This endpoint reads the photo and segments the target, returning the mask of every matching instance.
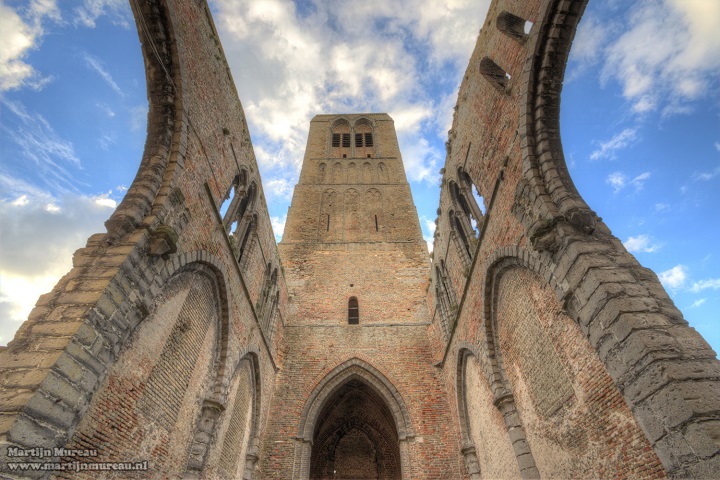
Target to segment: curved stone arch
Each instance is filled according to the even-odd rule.
[[[486,375],[489,379],[492,378],[492,370],[487,368],[485,360],[486,356],[480,354],[479,349],[477,345],[464,342],[458,342],[457,348],[456,391],[455,389],[461,438],[463,453],[466,447],[474,447],[470,434],[470,430],[469,421],[467,413],[467,406],[465,390],[465,370],[467,358],[470,355],[475,356],[478,360]]]
[[[466,468],[471,480],[478,480],[482,478],[480,462],[477,452],[477,448],[471,434],[470,417],[468,413],[466,379],[467,364],[470,357],[475,357],[485,375],[488,386],[494,397],[493,404],[504,418],[506,429],[507,439],[516,457],[522,478],[540,478],[516,408],[512,393],[497,384],[503,381],[499,373],[492,363],[492,360],[486,352],[482,352],[482,346],[460,341],[457,346],[456,396],[458,416],[461,438],[461,452],[464,458]]]
[[[110,240],[117,240],[135,229],[157,206],[157,198],[161,193],[161,186],[168,175],[174,175],[175,168],[167,169],[172,165],[184,165],[185,149],[172,146],[187,144],[188,130],[183,106],[184,100],[185,68],[179,55],[171,18],[173,14],[164,0],[151,0],[142,2],[130,1],[138,29],[146,71],[146,80],[149,102],[147,137],[141,162],[134,180],[120,204],[105,224]],[[165,212],[155,212],[161,222]]]
[[[534,202],[545,218],[553,219],[562,217],[580,231],[591,233],[600,221],[579,194],[571,178],[564,158],[559,125],[560,97],[568,57],[576,29],[588,0],[565,2],[554,0],[544,3],[538,23],[546,28],[533,28],[528,40],[528,56],[523,73],[523,78],[528,78],[527,87],[521,94],[521,111],[519,125],[519,134],[522,139],[523,170],[534,192]],[[546,220],[534,218],[529,223]]]
[[[393,417],[400,442],[401,469],[404,478],[409,478],[410,463],[409,452],[407,441],[415,437],[415,433],[408,410],[402,397],[399,392],[394,386],[383,374],[370,364],[358,358],[352,358],[339,365],[327,374],[316,386],[309,395],[302,412],[299,423],[293,470],[293,479],[307,479],[309,475],[311,452],[314,431],[318,416],[326,402],[340,387],[351,380],[356,379],[361,381],[373,389],[385,402]]]
[[[219,301],[219,317],[221,321],[218,331],[217,354],[215,360],[215,366],[213,370],[216,374],[211,391],[213,398],[222,399],[223,387],[227,373],[227,360],[230,329],[228,294],[225,269],[218,258],[204,250],[198,250],[181,254],[171,260],[167,261],[152,283],[159,288],[173,277],[181,273],[189,272],[198,267],[207,270],[216,284]],[[154,290],[150,287],[149,291]]]
[[[467,406],[466,381],[466,369],[468,357],[472,356],[476,357],[487,376],[488,374],[484,355],[479,355],[478,346],[461,341],[458,345],[458,355],[456,377],[456,387],[455,392],[456,396],[458,417],[461,437],[461,452],[464,458],[466,468],[471,480],[479,480],[481,477],[481,470],[476,448],[470,433],[470,425]]]
[[[504,371],[503,361],[497,346],[497,327],[494,315],[496,300],[497,281],[505,270],[515,267],[523,267],[539,275],[552,287],[561,303],[565,293],[554,277],[551,266],[544,264],[540,256],[536,253],[520,247],[503,247],[490,255],[486,261],[482,283],[484,304],[483,317],[482,321],[486,338],[487,366],[488,379],[496,401],[507,395],[512,395]]]
[[[342,117],[337,118],[331,123],[330,128],[331,133],[333,130],[339,126],[347,126],[350,130],[352,126],[352,124],[348,118],[344,116],[340,116]]]
[[[366,125],[372,129],[373,130],[375,129],[375,125],[374,121],[366,117],[361,117],[356,119],[355,119],[352,125],[353,129],[357,126],[362,125]]]
[[[387,471],[387,466],[382,451],[383,441],[386,440],[382,437],[382,433],[373,426],[361,421],[356,416],[344,421],[340,429],[345,433],[355,429],[363,433],[372,445],[381,464],[383,470]],[[341,432],[337,431],[334,435],[325,442],[330,444],[328,452],[335,452],[339,443],[342,439]],[[384,478],[381,473],[380,478]]]
[[[498,281],[506,270],[516,267],[525,268],[539,275],[553,288],[561,304],[564,292],[552,273],[552,268],[544,263],[538,254],[520,247],[503,247],[489,256],[486,262],[482,283],[484,306],[482,323],[485,335],[486,362],[480,361],[485,372],[494,398],[495,405],[503,414],[508,430],[516,429],[520,433],[512,444],[523,478],[538,478],[539,473],[516,406],[514,395],[505,371],[504,362],[499,347],[497,320],[495,314],[498,295],[497,289]]]
[[[186,473],[191,474],[201,475],[207,466],[206,463],[210,448],[222,448],[224,439],[217,438],[217,428],[223,423],[222,415],[233,415],[232,411],[226,410],[232,385],[245,362],[249,363],[252,383],[250,387],[252,394],[250,410],[250,429],[243,471],[243,480],[249,480],[253,478],[255,466],[259,458],[260,437],[259,439],[262,403],[262,387],[259,358],[260,354],[258,347],[254,345],[249,345],[238,351],[237,360],[231,369],[232,373],[228,376],[224,386],[223,396],[216,402],[209,398],[204,401],[201,419],[198,423],[191,450],[191,455],[186,468]]]

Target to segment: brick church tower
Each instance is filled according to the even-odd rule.
[[[269,462],[263,470],[282,479],[301,472],[313,478],[400,478],[402,472],[459,472],[459,466],[447,449],[453,442],[447,427],[451,422],[438,371],[433,365],[429,329],[431,321],[427,300],[429,259],[403,166],[393,121],[387,114],[364,114],[356,115],[318,115],[312,120],[300,179],[295,189],[282,241],[279,245],[289,296],[285,339],[287,347],[284,367],[279,379],[262,458]],[[409,418],[426,420],[410,426]],[[286,442],[294,434],[294,445]]]

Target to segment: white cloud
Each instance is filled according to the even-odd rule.
[[[640,190],[644,187],[644,183],[651,177],[651,173],[649,172],[645,172],[635,177],[630,181],[631,185],[637,190],[635,191]]]
[[[83,5],[75,8],[75,13],[74,18],[76,24],[91,28],[96,28],[96,22],[101,16],[106,15],[110,16],[112,23],[129,28],[133,21],[133,17],[129,8],[129,3],[124,0],[84,0]]]
[[[269,200],[273,197],[277,197],[289,200],[292,196],[293,190],[293,184],[287,180],[282,178],[274,178],[267,181],[263,181],[263,188]]]
[[[22,156],[26,160],[30,160],[45,183],[56,192],[62,192],[76,191],[75,185],[77,181],[69,169],[78,169],[82,168],[72,143],[58,135],[53,128],[42,115],[28,111],[20,102],[14,102],[0,96],[0,104],[5,107],[5,111],[13,114],[18,118],[17,127],[12,130],[2,125],[8,136],[19,148]]]
[[[216,22],[249,123],[258,161],[263,171],[270,169],[296,183],[304,152],[310,117],[320,113],[365,112],[388,112],[395,120],[409,180],[435,183],[438,159],[444,159],[444,147],[433,144],[421,144],[421,138],[431,132],[448,131],[452,110],[443,104],[456,100],[455,90],[474,45],[477,32],[483,21],[489,1],[453,0],[406,0],[394,2],[371,0],[360,3],[341,0],[333,3],[314,2],[310,5],[299,5],[288,0],[278,0],[259,2],[248,0],[228,0],[213,4]]]
[[[696,173],[693,175],[693,179],[698,180],[704,181],[708,181],[713,179],[718,176],[720,176],[720,166],[717,167],[711,171],[707,172],[702,172]]]
[[[24,19],[19,15],[17,11],[0,2],[0,53],[0,91],[18,89],[27,86],[36,89],[40,89],[52,79],[52,77],[42,77],[25,59],[30,51],[38,47],[44,34],[42,23],[47,17],[59,22],[60,16],[54,1],[50,0],[40,1],[36,0],[24,9]]]
[[[623,244],[629,252],[634,253],[652,253],[657,251],[660,249],[660,245],[653,242],[649,236],[645,234],[642,234],[634,237],[630,236]]]
[[[102,61],[86,52],[84,52],[83,57],[88,67],[99,75],[116,93],[122,97],[126,96],[125,92],[120,88],[106,68]]]
[[[715,149],[719,152],[720,152],[720,142],[715,142],[714,145]]]
[[[287,216],[285,215],[280,217],[275,216],[271,217],[271,223],[273,231],[275,237],[277,242],[281,242],[280,241],[284,232],[285,225]]]
[[[131,130],[135,132],[145,130],[147,127],[148,107],[149,108],[148,104],[142,104],[130,108],[130,126]]]
[[[609,140],[605,142],[599,142],[599,148],[592,152],[590,156],[590,160],[597,160],[605,158],[612,159],[616,158],[616,152],[629,146],[637,140],[637,128],[627,128],[614,136]]]
[[[659,274],[659,278],[661,282],[666,288],[673,289],[677,289],[683,285],[687,277],[686,267],[682,265],[678,265],[668,270],[664,271]]]
[[[651,176],[651,172],[644,172],[632,178],[627,177],[627,175],[621,172],[611,172],[606,179],[606,183],[610,185],[613,189],[614,193],[618,193],[626,187],[631,186],[637,191],[643,189],[645,183]]]
[[[706,302],[706,300],[705,298],[701,298],[692,303],[689,308],[696,308],[702,305]]]
[[[668,204],[662,203],[658,203],[656,204],[655,205],[655,210],[658,212],[666,211],[670,209],[670,205]]]
[[[626,186],[627,180],[626,175],[621,172],[614,172],[609,174],[605,182],[612,186],[615,193],[619,192],[621,190]]]
[[[2,227],[2,248],[0,254],[0,345],[8,342],[21,322],[25,320],[40,295],[48,292],[71,267],[72,253],[83,246],[90,235],[105,231],[103,223],[113,211],[114,202],[105,195],[95,196],[68,195],[58,200],[46,194],[38,196],[30,192],[13,199],[0,200],[0,223]]]
[[[634,3],[626,15],[618,15],[607,28],[618,30],[623,18],[627,18],[627,25],[621,27],[624,32],[612,38],[602,50],[603,59],[602,78],[603,82],[613,79],[622,85],[624,97],[633,104],[632,108],[637,114],[661,109],[664,116],[688,111],[688,103],[704,95],[720,72],[720,31],[716,28],[720,20],[720,2],[697,0],[646,0]]]
[[[715,290],[720,290],[720,278],[711,279],[701,280],[693,283],[689,290],[697,293],[698,292],[710,289]]]

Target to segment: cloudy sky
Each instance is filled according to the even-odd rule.
[[[567,162],[578,189],[630,251],[657,273],[677,305],[717,351],[720,347],[720,250],[720,70],[720,3],[715,0],[644,0],[632,2],[591,0],[576,36],[562,97],[561,126]],[[127,0],[0,0],[0,183],[0,345],[9,342],[41,293],[47,292],[70,267],[72,252],[83,245],[89,234],[105,231],[102,225],[129,186],[138,167],[145,138],[147,103],[143,64],[133,19]],[[444,147],[459,84],[487,10],[489,0],[372,0],[360,1],[211,0],[210,5],[247,116],[276,235],[280,240],[292,191],[298,177],[310,118],[319,113],[387,112],[394,118],[408,175],[426,239],[432,239]]]

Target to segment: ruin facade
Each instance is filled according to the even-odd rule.
[[[244,114],[208,8],[203,0],[132,0],[145,61],[149,102],[148,137],[136,180],[101,232],[73,255],[73,268],[37,305],[12,342],[0,352],[0,468],[9,478],[96,478],[98,472],[11,471],[18,461],[138,462],[143,471],[103,471],[107,478],[314,478],[451,479],[567,477],[712,478],[720,469],[720,366],[712,349],[682,317],[652,271],[641,266],[576,192],[565,165],[559,133],[560,95],[566,60],[585,1],[493,0],[460,88],[443,173],[433,256],[427,255],[391,117],[382,113],[318,115],[311,122],[305,157],[281,242],[276,244]],[[72,452],[92,452],[82,459]]]

